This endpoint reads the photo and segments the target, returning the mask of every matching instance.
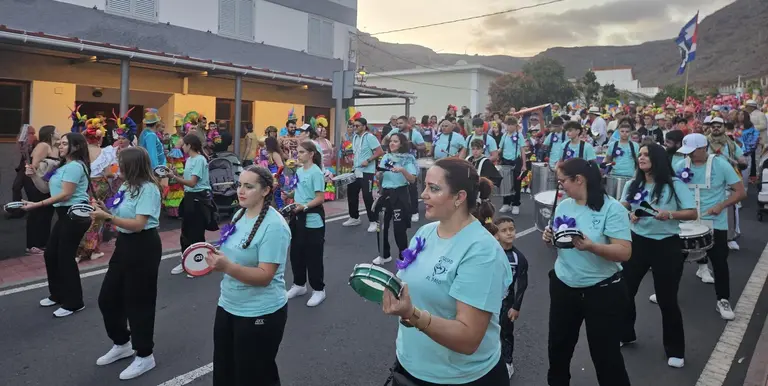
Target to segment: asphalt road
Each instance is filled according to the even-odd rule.
[[[110,348],[97,307],[97,295],[104,275],[96,274],[82,279],[87,309],[72,317],[56,321],[51,315],[52,309],[41,309],[36,303],[48,293],[44,287],[0,296],[0,385],[95,386],[125,384],[148,385],[211,385],[211,374],[204,374],[192,380],[173,379],[210,363],[213,349],[212,332],[220,275],[216,274],[194,280],[168,274],[177,261],[172,258],[163,261],[161,268],[155,342],[156,369],[133,381],[120,382],[117,375],[130,363],[125,360],[103,368],[95,366],[95,360]],[[342,228],[340,220],[328,226],[325,259],[328,300],[316,308],[305,307],[306,297],[289,301],[288,323],[278,358],[283,385],[292,386],[328,386],[333,385],[370,386],[383,384],[393,361],[397,320],[383,314],[377,305],[365,302],[346,285],[354,264],[369,261],[376,256],[375,235],[365,233],[364,227]],[[726,324],[715,312],[714,286],[701,283],[695,275],[695,266],[687,265],[679,294],[686,330],[686,366],[682,369],[668,368],[662,347],[660,313],[647,299],[653,291],[649,274],[638,293],[638,343],[622,349],[633,385],[695,385]],[[528,257],[530,265],[529,284],[520,318],[516,325],[515,374],[510,385],[546,385],[547,364],[546,347],[548,303],[547,274],[554,261],[554,253],[541,244],[539,233],[534,231],[520,238],[516,244]],[[732,303],[736,303],[765,246],[765,230],[768,225],[756,222],[753,202],[743,209],[741,250],[730,255]],[[725,383],[729,386],[741,386],[768,307],[768,296],[762,294]],[[572,362],[572,386],[595,386],[596,379],[583,333]],[[517,221],[518,233],[532,227],[533,205],[526,200]],[[291,280],[288,268],[286,282]]]

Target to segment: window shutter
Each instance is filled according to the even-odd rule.
[[[236,16],[237,0],[219,0],[219,33],[225,35],[234,36],[237,32],[236,20],[237,20]]]
[[[334,39],[333,22],[323,19],[310,16],[309,21],[309,26],[308,49],[309,53],[320,56],[329,57],[333,57]]]
[[[106,3],[107,10],[114,13],[118,13],[126,15],[131,15],[131,0],[107,0],[107,5]]]
[[[255,35],[254,28],[254,0],[238,0],[237,19],[237,36],[248,39],[254,39]]]
[[[135,0],[135,6],[134,13],[138,18],[155,21],[157,18],[157,0]]]

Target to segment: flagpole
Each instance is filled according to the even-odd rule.
[[[686,76],[684,90],[684,96],[683,105],[685,106],[687,100],[688,90],[688,84],[689,78],[690,66],[686,66],[686,71],[685,69]]]

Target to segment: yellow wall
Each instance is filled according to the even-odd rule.
[[[186,115],[189,111],[195,111],[211,120],[215,119],[216,98],[211,96],[174,94],[169,100],[169,103],[165,107],[169,112],[172,108],[173,114],[165,116],[161,116],[165,122],[172,122],[174,113],[182,116]]]
[[[30,105],[30,124],[38,129],[42,126],[47,125],[54,125],[59,133],[65,133],[70,131],[73,122],[69,119],[70,109],[74,109],[74,104],[76,97],[76,84],[38,81],[33,81],[31,86]]]
[[[289,111],[294,107],[295,115],[299,121],[298,125],[302,125],[301,118],[304,114],[305,106],[285,103],[260,101],[254,101],[254,132],[258,135],[264,135],[266,127],[271,126],[275,126],[279,130],[284,127],[288,117]]]

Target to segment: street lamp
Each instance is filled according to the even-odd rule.
[[[367,73],[364,66],[361,66],[357,73],[356,74],[356,78],[358,82],[360,85],[364,85],[367,79],[366,79],[368,74]]]

